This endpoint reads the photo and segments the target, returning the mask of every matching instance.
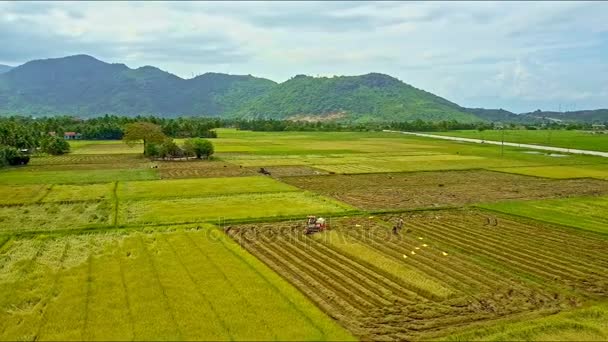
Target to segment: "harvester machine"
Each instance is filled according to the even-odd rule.
[[[307,235],[326,230],[327,227],[325,219],[320,217],[318,218],[315,216],[308,216],[307,221],[306,228],[304,232]]]

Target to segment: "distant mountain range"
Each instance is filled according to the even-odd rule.
[[[0,64],[0,74],[8,71],[12,69],[13,67],[6,65]]]
[[[543,120],[584,121],[608,121],[608,110],[587,111],[562,113],[540,112],[517,114],[501,109],[465,108],[431,93],[416,88],[388,75],[373,73],[359,76],[315,77],[300,75],[280,84],[267,79],[247,76],[207,73],[187,80],[151,66],[132,69],[123,64],[109,64],[84,54],[61,58],[31,61],[14,68],[0,65],[0,115],[16,114],[41,116],[52,115],[69,115],[88,117],[109,114],[127,115],[190,116],[209,116],[239,118],[258,118],[318,121],[322,120],[367,121],[454,120],[462,122],[488,121],[527,122]]]

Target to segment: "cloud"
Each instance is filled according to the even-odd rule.
[[[608,3],[602,2],[83,2],[75,3],[53,2],[0,2],[0,63],[13,65],[34,59],[85,53],[110,62],[124,62],[131,66],[154,65],[184,77],[208,71],[253,74],[281,82],[296,74],[324,75],[363,74],[371,71],[387,73],[415,86],[438,94],[460,104],[470,106],[502,107],[516,111],[531,110],[560,101],[577,103],[583,107],[608,107],[606,95],[608,63]]]

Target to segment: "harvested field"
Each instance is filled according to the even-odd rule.
[[[43,184],[37,184],[33,185],[23,185],[19,186],[11,185],[0,185],[0,205],[9,205],[30,203],[35,201],[47,191],[47,186]]]
[[[608,218],[605,213],[608,213],[608,197],[596,197],[592,198],[572,198],[534,201],[514,201],[480,205],[480,207],[515,215],[522,216],[575,228],[591,231],[604,234],[608,234]]]
[[[0,171],[0,184],[66,184],[89,183],[96,183],[116,181],[139,180],[145,180],[158,179],[158,174],[156,169],[105,169],[101,166],[91,171],[73,170],[51,171],[38,171],[34,169],[15,169],[15,168],[4,171]]]
[[[565,166],[551,166],[529,167],[501,168],[493,169],[497,171],[542,177],[553,178],[587,178],[585,177],[604,179],[608,180],[608,165],[604,164],[597,164],[595,165]]]
[[[426,172],[410,173],[374,174],[350,175],[335,175],[316,177],[285,177],[283,181],[301,188],[333,197],[359,208],[367,210],[398,209],[408,209],[464,205],[474,203],[516,199],[534,199],[608,194],[608,182],[600,180],[586,179],[575,179],[571,180],[549,179],[480,170],[473,171]]]
[[[106,201],[98,202],[64,203],[45,203],[6,207],[0,207],[0,233],[15,232],[34,231],[65,230],[79,228],[95,227],[108,224],[110,219],[112,204]]]
[[[183,178],[221,177],[234,177],[254,175],[256,171],[229,163],[218,161],[196,161],[191,160],[187,161],[162,161],[156,162],[159,168],[160,179]]]
[[[65,154],[67,155],[53,156],[45,156],[32,158],[29,164],[33,166],[46,165],[58,165],[81,164],[128,164],[146,162],[148,161],[142,155],[122,154],[91,154],[87,155],[77,154]]]
[[[529,224],[500,216],[496,226],[486,227],[487,221],[497,219],[494,215],[476,211],[437,211],[405,215],[406,227],[411,231],[396,236],[389,231],[396,215],[331,219],[331,231],[310,236],[303,235],[301,222],[234,225],[225,230],[236,241],[297,287],[328,314],[336,319],[358,337],[365,340],[416,340],[442,337],[473,325],[522,314],[538,317],[581,305],[588,298],[605,298],[608,294],[608,240],[544,226]]]
[[[325,171],[306,166],[274,166],[264,168],[269,171],[273,177],[303,176],[324,175],[329,174]],[[260,168],[251,168],[252,172],[257,172]]]

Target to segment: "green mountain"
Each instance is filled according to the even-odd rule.
[[[403,121],[420,119],[425,120],[457,120],[463,122],[481,121],[480,119],[454,103],[430,93],[416,88],[387,75],[374,73],[358,76],[322,77],[317,78],[303,75],[299,75],[273,88],[265,94],[255,99],[248,105],[235,112],[235,116],[247,118],[268,118],[318,120],[326,118],[345,119],[363,122],[368,121]]]
[[[576,111],[560,112],[544,111],[538,110],[533,112],[522,114],[520,115],[539,120],[552,121],[575,122],[598,123],[608,123],[608,109],[598,109],[596,110],[586,110]]]
[[[94,116],[106,114],[135,115],[143,115],[150,114],[164,116],[194,115],[217,116],[236,109],[275,86],[275,82],[265,79],[247,76],[223,75],[210,73],[186,80],[154,67],[147,66],[132,70],[123,64],[109,64],[85,55],[79,55],[62,58],[31,61],[0,75],[0,113],[9,114],[14,113],[36,115],[46,115],[63,114],[83,116]]]
[[[7,65],[0,64],[0,74],[6,72],[7,72],[12,69],[12,67]]]

